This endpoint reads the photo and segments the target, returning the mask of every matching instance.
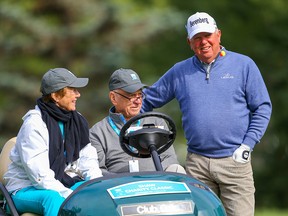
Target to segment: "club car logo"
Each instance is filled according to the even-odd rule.
[[[131,205],[121,206],[121,215],[124,216],[128,216],[147,215],[164,215],[171,214],[175,215],[182,214],[193,213],[194,211],[194,205],[195,204],[190,201],[170,201],[166,202],[148,203],[144,203],[136,205]]]
[[[137,207],[137,213],[144,215],[147,214],[165,213],[172,212],[176,212],[174,211],[178,209],[173,206],[165,204],[162,205],[157,206],[155,205],[151,205],[145,206],[147,205],[141,205]]]
[[[151,205],[149,206],[141,205],[137,207],[137,213],[142,214],[150,214],[154,213],[152,214],[159,213],[167,211],[166,210],[165,206],[167,205],[160,205],[159,207],[157,206]]]

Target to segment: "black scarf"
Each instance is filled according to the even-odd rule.
[[[72,178],[64,172],[66,165],[70,162],[76,161],[79,157],[79,151],[89,143],[89,131],[88,124],[85,118],[80,114],[76,111],[67,111],[60,108],[54,103],[52,102],[45,103],[40,97],[37,101],[37,104],[41,111],[43,121],[46,123],[48,129],[49,135],[49,159],[50,167],[55,173],[55,178],[63,183],[67,187],[73,186],[76,182],[80,180],[79,178]],[[60,128],[58,124],[59,121],[63,122],[64,126],[64,144]]]

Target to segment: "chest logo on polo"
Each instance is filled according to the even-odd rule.
[[[225,73],[222,77],[221,75],[221,79],[234,79],[234,76],[229,73]]]

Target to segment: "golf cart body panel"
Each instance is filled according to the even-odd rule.
[[[205,184],[195,179],[179,173],[165,172],[157,171],[159,172],[146,172],[132,173],[112,175],[88,181],[77,188],[64,202],[60,209],[59,215],[63,216],[102,215],[124,216],[141,215],[207,215],[211,216],[215,215],[226,215],[220,200]]]

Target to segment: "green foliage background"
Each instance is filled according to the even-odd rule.
[[[207,0],[196,1],[150,0],[80,0],[59,0],[51,1],[27,0],[23,1],[7,0],[1,0],[0,5],[0,141],[0,148],[8,138],[16,135],[22,122],[21,118],[28,110],[34,107],[36,98],[40,96],[39,89],[42,76],[50,68],[65,67],[73,71],[76,75],[91,78],[88,87],[81,90],[82,97],[78,102],[78,110],[88,119],[90,126],[106,116],[110,103],[108,99],[108,89],[107,82],[112,72],[119,68],[131,68],[137,72],[145,83],[152,84],[175,63],[193,55],[186,42],[185,24],[188,17],[198,11],[206,11],[215,18],[219,27],[222,31],[222,44],[227,49],[248,55],[255,60],[261,71],[271,97],[273,105],[273,111],[272,118],[266,133],[261,142],[253,151],[253,161],[256,189],[256,208],[287,208],[288,198],[287,182],[288,178],[287,166],[288,162],[287,132],[288,108],[287,91],[288,85],[287,70],[288,66],[287,55],[288,42],[287,15],[288,3],[284,0],[221,0],[217,1]],[[181,124],[181,116],[177,102],[173,102],[158,110],[172,116],[177,125],[178,135],[175,145],[179,160],[184,164],[186,151],[186,146]]]

